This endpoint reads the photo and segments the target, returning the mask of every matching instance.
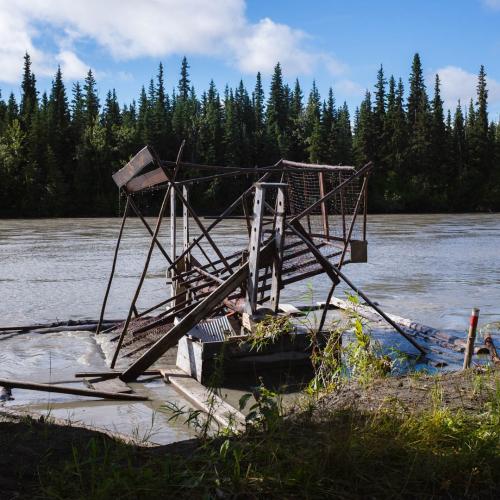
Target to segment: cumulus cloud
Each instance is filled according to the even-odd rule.
[[[130,60],[141,57],[159,57],[174,54],[191,54],[215,56],[230,62],[244,72],[251,73],[258,71],[269,74],[277,62],[281,61],[285,74],[311,74],[318,65],[324,65],[334,77],[346,72],[346,66],[330,54],[321,53],[307,47],[308,35],[302,31],[266,18],[252,24],[245,16],[245,0],[154,0],[140,3],[134,0],[0,0],[0,63],[4,70],[0,78],[9,81],[17,80],[20,69],[20,58],[26,50],[32,55],[34,62],[44,74],[47,69],[47,62],[54,59],[67,67],[69,74],[76,75],[86,64],[78,57],[76,47],[79,41],[93,41],[118,60]],[[40,25],[45,28],[44,35],[53,30],[52,40],[59,50],[56,55],[38,50],[36,42]]]
[[[62,72],[64,76],[70,79],[76,79],[80,78],[85,75],[88,70],[88,66],[73,52],[69,50],[62,50],[57,54],[56,59],[61,67]]]
[[[477,74],[471,73],[459,67],[453,66],[446,66],[435,71],[440,76],[442,97],[446,108],[454,109],[459,99],[466,108],[471,98],[475,103],[476,99]],[[487,77],[487,86],[489,94],[489,101],[491,105],[500,104],[500,83],[493,79]]]
[[[483,4],[490,8],[500,10],[500,0],[483,0]]]

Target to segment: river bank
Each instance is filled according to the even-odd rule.
[[[166,498],[349,498],[496,497],[500,491],[500,374],[490,368],[432,376],[416,373],[401,377],[376,378],[367,383],[352,382],[318,399],[307,397],[284,411],[273,394],[264,394],[256,408],[259,422],[240,436],[217,435],[158,447],[146,447],[120,440],[92,430],[51,424],[50,418],[41,421],[4,415],[0,419],[1,464],[0,485],[6,498]]]

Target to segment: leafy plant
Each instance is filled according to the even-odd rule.
[[[276,343],[277,340],[283,336],[290,333],[294,330],[294,326],[287,316],[276,316],[268,315],[261,321],[256,324],[255,330],[251,335],[249,341],[252,350],[260,351],[269,345]]]

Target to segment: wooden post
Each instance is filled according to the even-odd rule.
[[[276,313],[278,312],[281,286],[281,277],[284,239],[285,229],[285,190],[284,185],[278,187],[277,200],[277,209],[275,217],[275,236],[276,254],[273,263],[271,289],[271,308]]]
[[[243,193],[228,207],[206,228],[206,232],[209,232],[234,211],[236,207],[240,204],[243,198],[253,191],[253,186],[251,186]],[[205,233],[202,233],[192,240],[188,248],[182,252],[182,253],[178,258],[179,260],[184,257],[187,252],[192,250],[199,242],[203,238],[205,237]],[[267,173],[260,178],[258,182],[264,182],[272,173]],[[172,268],[176,265],[176,261],[169,266]]]
[[[464,357],[463,370],[470,368],[472,356],[474,351],[474,346],[478,321],[479,313],[480,310],[477,308],[473,308],[471,313],[470,322],[467,341],[465,353]]]
[[[176,213],[176,200],[177,198],[175,189],[171,189],[170,192],[170,260],[175,263],[176,257],[177,236]],[[173,278],[176,274],[176,269],[172,269],[170,272],[171,284],[171,297],[176,296],[176,284]]]
[[[183,203],[183,250],[188,249],[190,243],[189,238],[189,213],[187,208]],[[185,199],[189,201],[189,195],[188,188],[185,184],[183,187],[183,195]],[[185,256],[185,260],[189,260],[189,253]]]
[[[259,262],[260,246],[262,230],[262,218],[264,210],[265,192],[265,185],[258,183],[255,186],[255,193],[252,223],[252,227],[249,245],[249,271],[246,290],[245,312],[251,315],[255,312],[257,304],[257,295],[259,276]]]
[[[368,172],[365,176],[364,181],[364,191],[363,196],[364,194],[363,207],[363,240],[366,241],[367,231],[367,221],[368,199],[368,180],[369,174]]]
[[[329,238],[329,229],[328,210],[327,203],[323,202],[321,205],[321,209],[323,222],[323,226],[325,237],[328,242]],[[319,179],[319,184],[320,196],[322,199],[325,195],[325,188],[324,190],[325,182],[324,175],[323,171],[318,173]]]
[[[189,213],[185,204],[183,204],[183,250],[188,249],[190,241],[189,240]],[[185,302],[190,298],[190,294],[186,286],[181,283],[177,283],[177,293],[181,291],[185,291],[184,295],[180,295],[179,299],[176,299],[175,305]],[[191,254],[189,251],[180,262],[179,260],[180,267],[179,271],[182,272],[188,271],[190,269],[191,259]],[[189,193],[188,188],[185,184],[183,187],[183,195],[186,200],[189,200]]]

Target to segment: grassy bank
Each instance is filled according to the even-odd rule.
[[[261,392],[253,411],[257,422],[241,436],[219,436],[157,448],[144,448],[124,443],[90,430],[58,426],[29,419],[0,422],[0,484],[3,498],[265,498],[347,498],[498,497],[500,490],[500,380],[496,371],[471,372],[438,377],[413,375],[402,378],[373,379],[369,384],[355,384],[319,399],[305,398],[301,405],[285,412],[272,393]]]

